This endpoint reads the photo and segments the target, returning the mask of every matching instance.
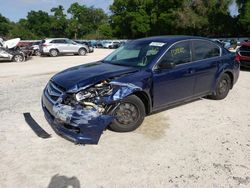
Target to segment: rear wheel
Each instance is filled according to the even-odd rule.
[[[215,92],[213,95],[209,96],[210,98],[216,100],[220,100],[226,98],[226,97],[228,94],[231,87],[231,81],[232,83],[230,76],[227,74],[223,74],[219,80],[219,82],[217,84]]]
[[[50,56],[54,57],[58,56],[58,50],[54,49],[51,49],[50,52]]]
[[[138,97],[134,95],[131,95],[122,100],[118,107],[115,109],[112,115],[116,118],[114,120],[111,124],[110,127],[113,131],[120,132],[129,132],[134,130],[138,128],[142,123],[144,119],[145,115],[145,108],[143,103]]]
[[[23,54],[16,54],[15,56],[14,54],[13,61],[16,62],[24,62],[25,60],[25,58]]]

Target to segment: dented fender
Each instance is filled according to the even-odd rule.
[[[113,81],[110,82],[110,83],[113,89],[112,93],[108,96],[105,96],[101,98],[97,102],[97,103],[101,103],[110,104],[119,101],[132,94],[138,91],[142,91],[142,88],[139,87],[133,84],[129,83],[125,83]]]

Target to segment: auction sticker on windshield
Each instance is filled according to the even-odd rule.
[[[157,42],[152,42],[148,45],[150,46],[154,46],[161,47],[167,43]]]

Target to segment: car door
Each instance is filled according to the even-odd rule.
[[[55,40],[52,42],[56,45],[55,46],[59,51],[59,52],[63,53],[67,52],[67,48],[66,43],[64,39],[58,39],[56,40]]]
[[[191,43],[188,41],[183,41],[175,44],[170,48],[168,50],[156,66],[156,68],[153,72],[153,105],[154,109],[160,108],[172,103],[187,99],[193,96],[194,84],[195,80],[193,63],[192,65],[191,60]]]
[[[66,39],[67,48],[67,52],[75,53],[78,52],[79,48],[79,46],[77,45],[78,44],[73,41],[68,39]]]
[[[199,95],[207,94],[207,93],[211,92],[213,85],[215,82],[216,74],[218,70],[218,64],[222,62],[221,53],[221,48],[216,44],[210,41],[206,40],[194,40],[193,39],[192,44],[193,63],[195,66],[195,77],[196,75],[194,94],[198,96]]]

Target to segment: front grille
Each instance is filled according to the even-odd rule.
[[[63,90],[57,86],[57,85],[50,81],[47,85],[45,90],[45,94],[46,96],[52,103],[56,103],[58,100],[63,94]]]
[[[241,51],[239,52],[240,56],[250,57],[250,51]]]

